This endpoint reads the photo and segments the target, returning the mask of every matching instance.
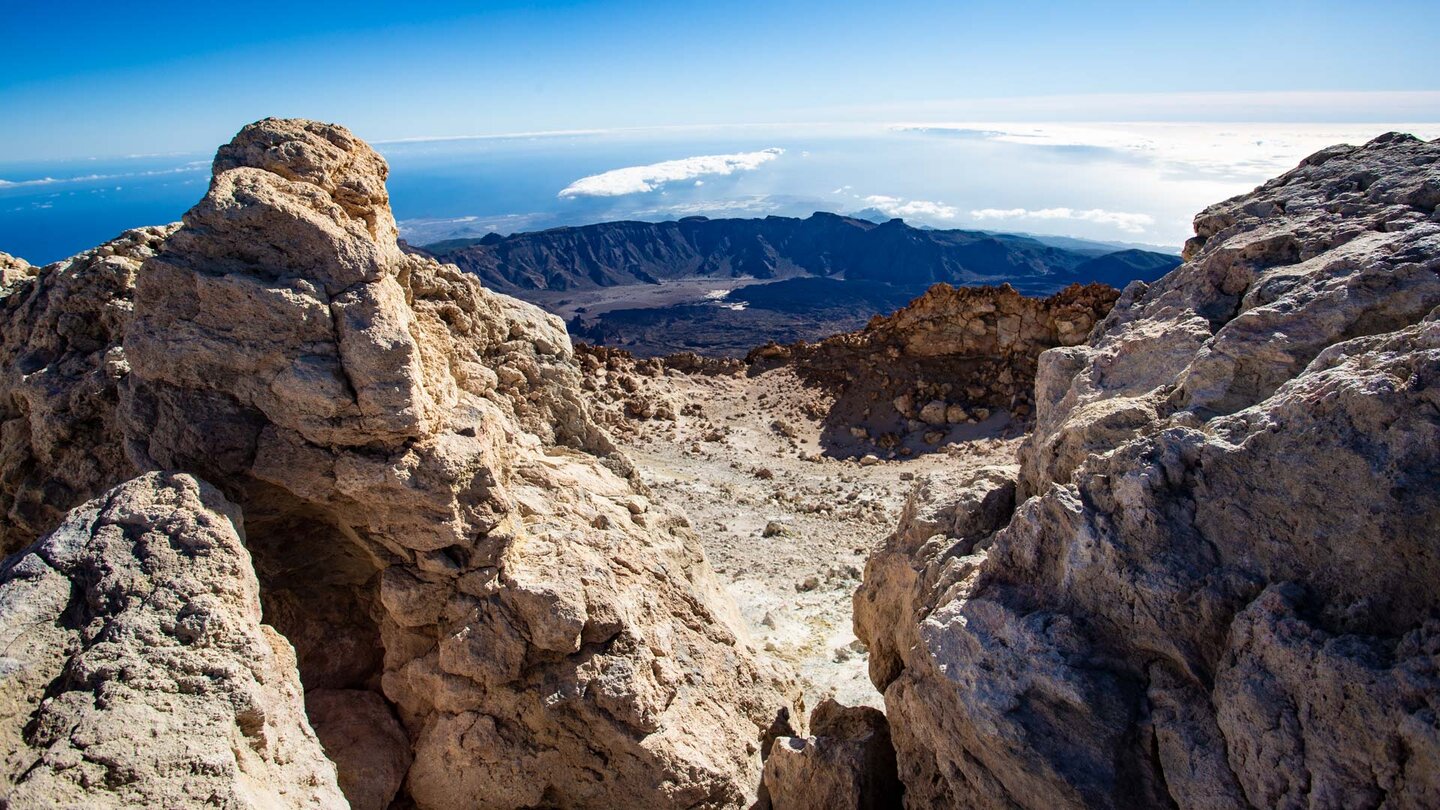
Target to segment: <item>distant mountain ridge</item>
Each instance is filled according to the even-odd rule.
[[[449,240],[425,246],[422,251],[479,276],[488,287],[507,292],[582,290],[697,277],[778,279],[807,276],[882,283],[908,287],[943,282],[958,285],[1009,283],[1027,293],[1050,293],[1075,282],[1100,282],[1122,287],[1132,279],[1154,280],[1179,264],[1179,257],[1140,249],[1101,254],[1092,249],[1065,249],[1029,237],[976,231],[919,229],[897,219],[881,223],[828,213],[816,213],[805,219],[775,216],[753,219],[714,219],[695,217],[663,222],[622,221],[474,239]]]

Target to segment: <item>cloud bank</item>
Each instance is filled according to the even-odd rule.
[[[578,179],[558,193],[559,198],[591,197],[612,197],[653,191],[668,183],[710,176],[723,176],[742,171],[752,171],[784,154],[784,149],[770,148],[759,151],[720,155],[697,156],[645,165],[617,169]]]
[[[1102,209],[1077,210],[1063,207],[1035,209],[1014,208],[1010,209],[986,209],[972,210],[969,216],[978,221],[997,219],[1069,220],[1084,221],[1111,225],[1128,233],[1143,233],[1147,227],[1154,224],[1154,218],[1146,214],[1110,211]]]
[[[864,198],[865,202],[885,214],[892,217],[938,220],[955,220],[960,214],[958,209],[940,202],[921,200],[906,200],[896,197],[881,195],[871,195]]]

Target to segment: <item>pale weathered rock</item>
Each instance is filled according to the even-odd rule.
[[[12,808],[73,807],[130,807],[345,808],[332,766],[306,721],[293,651],[285,640],[261,622],[258,584],[238,532],[239,511],[214,489],[184,474],[151,473],[123,484],[72,512],[51,535],[5,562],[0,575],[0,739],[4,740],[0,803]]]
[[[1326,149],[1281,178],[1200,214],[1184,265],[1153,285],[1132,284],[1086,345],[1042,354],[1036,387],[1037,426],[1022,455],[1018,508],[978,541],[938,524],[928,542],[892,542],[872,560],[857,605],[857,630],[873,649],[872,677],[882,687],[910,807],[1428,807],[1440,804],[1435,764],[1440,757],[1440,544],[1440,312],[1440,145],[1391,134],[1364,146]]]
[[[845,707],[828,698],[813,710],[810,720],[811,735],[807,737],[786,736],[776,739],[765,762],[764,781],[768,801],[775,810],[883,810],[901,807],[903,790],[897,775],[894,751],[884,713],[869,707]]]
[[[34,276],[39,271],[22,259],[0,251],[0,288],[7,288]]]
[[[131,366],[120,405],[128,452],[136,466],[186,469],[216,482],[242,504],[269,620],[295,644],[306,689],[382,691],[409,735],[369,734],[363,755],[391,764],[414,755],[404,791],[419,807],[696,806],[740,803],[757,786],[759,736],[785,702],[784,679],[750,649],[683,518],[654,509],[637,516],[628,465],[588,414],[564,324],[531,306],[488,292],[471,276],[398,249],[385,193],[383,159],[342,128],[314,122],[267,120],[248,127],[218,153],[210,191],[139,273],[123,351]],[[367,784],[365,802],[385,791]]]

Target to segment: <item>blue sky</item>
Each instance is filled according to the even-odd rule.
[[[0,3],[0,35],[8,43],[0,90],[0,249],[40,262],[57,260],[135,226],[175,221],[202,195],[213,151],[247,123],[270,115],[340,122],[376,146],[390,162],[392,202],[404,236],[416,242],[626,218],[794,215],[823,210],[925,225],[1055,234],[1174,247],[1189,235],[1194,212],[1285,171],[1316,149],[1339,142],[1362,142],[1392,128],[1440,138],[1440,67],[1432,40],[1440,27],[1440,2],[1292,0],[1041,3],[1022,0],[927,2],[498,2],[205,4],[136,2]]]
[[[370,140],[443,135],[696,124],[918,120],[1121,120],[1440,121],[1440,69],[1432,41],[1440,26],[1440,3],[1430,2],[983,2],[679,3],[673,2],[383,3],[362,1],[343,4],[290,3],[259,5],[137,2],[5,3],[0,20],[7,51],[0,83],[0,154],[6,162],[212,149],[246,122],[272,114],[338,120]]]

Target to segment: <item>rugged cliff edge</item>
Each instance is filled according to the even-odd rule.
[[[871,644],[871,676],[885,697],[908,807],[1434,807],[1440,797],[1440,540],[1440,145],[1392,133],[1361,147],[1338,146],[1315,154],[1290,173],[1199,214],[1184,265],[1152,285],[1132,284],[1085,345],[1051,350],[1040,357],[1036,386],[1037,422],[1018,469],[1000,467],[968,480],[934,480],[917,491],[899,530],[870,561],[854,606],[857,633]]]
[[[652,507],[630,480],[628,463],[589,416],[563,323],[530,306],[485,290],[474,277],[398,248],[379,155],[340,126],[270,118],[246,128],[217,154],[210,189],[177,229],[146,229],[39,272],[6,262],[0,363],[0,499],[10,551],[59,526],[65,511],[146,470],[184,471],[212,483],[243,511],[244,541],[254,562],[265,619],[293,644],[313,723],[353,805],[384,808],[400,790],[419,807],[726,806],[742,803],[758,782],[760,738],[787,701],[788,679],[751,650],[683,517]],[[14,726],[3,733],[36,746],[36,728]],[[0,687],[35,697],[6,669]],[[159,631],[187,645],[183,628],[163,625]]]

